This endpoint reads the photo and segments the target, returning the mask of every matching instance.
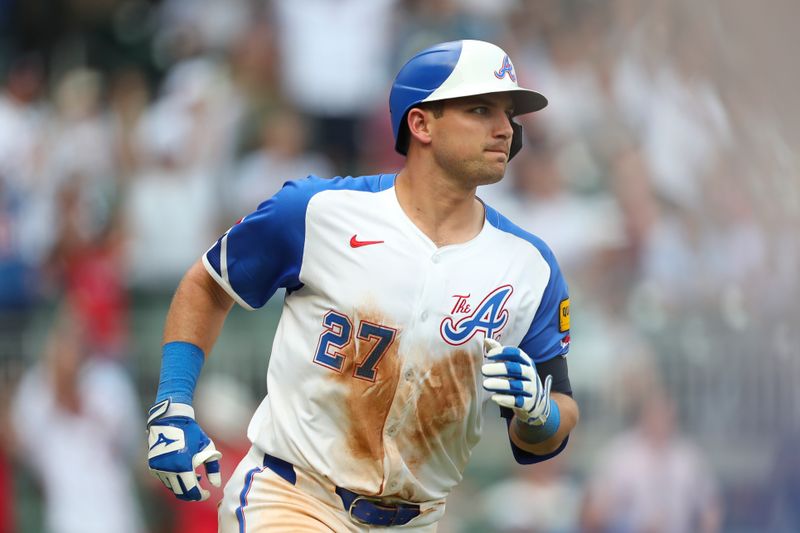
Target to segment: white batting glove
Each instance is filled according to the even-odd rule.
[[[207,480],[214,486],[219,487],[221,483],[219,460],[223,454],[216,450],[213,442],[203,431],[194,419],[194,409],[188,404],[172,403],[168,399],[154,405],[149,411],[148,424],[148,461],[151,472],[163,482],[165,486],[175,494],[178,499],[189,501],[205,501],[211,494],[199,485],[200,476],[196,474],[195,469],[204,463]]]
[[[485,377],[482,385],[486,390],[495,393],[490,397],[494,402],[503,407],[511,408],[517,418],[526,423],[536,426],[544,424],[549,417],[551,408],[550,395],[552,376],[548,375],[543,385],[530,357],[518,347],[504,346],[493,339],[485,338],[486,361],[482,366],[482,373]]]

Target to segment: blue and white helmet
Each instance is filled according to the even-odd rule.
[[[502,49],[491,43],[475,40],[462,40],[437,44],[416,54],[401,68],[394,81],[390,95],[390,110],[396,151],[404,155],[407,153],[409,138],[406,116],[411,108],[421,103],[485,94],[506,92],[511,94],[514,102],[514,114],[518,115],[537,111],[547,106],[547,99],[538,92],[518,86],[516,73],[509,57]],[[509,159],[522,148],[522,130],[520,125],[512,121],[513,133]]]

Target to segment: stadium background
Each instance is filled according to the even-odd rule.
[[[515,469],[499,419],[488,425],[463,482],[451,498],[442,531],[600,531],[603,515],[620,531],[645,531],[630,515],[634,502],[601,498],[621,486],[640,487],[664,514],[702,513],[710,527],[728,531],[800,531],[800,386],[798,285],[800,209],[800,114],[795,102],[800,73],[793,55],[800,5],[792,1],[584,0],[307,0],[161,0],[0,0],[0,531],[37,531],[81,513],[86,525],[103,520],[104,512],[70,489],[70,479],[90,485],[97,472],[64,462],[62,485],[37,459],[55,449],[68,459],[82,439],[53,439],[48,427],[81,423],[85,365],[101,362],[121,380],[136,400],[130,415],[116,410],[132,437],[111,430],[93,440],[119,461],[135,496],[119,503],[147,531],[201,531],[214,509],[176,505],[145,471],[142,415],[156,393],[161,327],[171,294],[183,270],[224,230],[288,180],[313,172],[324,176],[391,171],[403,163],[393,152],[386,100],[392,74],[411,53],[435,42],[463,37],[492,40],[510,52],[522,84],[541,90],[551,100],[548,109],[525,120],[527,149],[513,162],[505,181],[480,195],[527,229],[546,238],[559,258],[571,287],[573,312],[570,369],[583,418],[565,457],[542,469]],[[265,391],[267,356],[280,305],[278,296],[258,313],[235,309],[202,376],[197,402],[199,418],[235,458],[249,411]],[[640,469],[626,462],[626,440],[648,429],[674,435],[652,451],[663,471]],[[682,491],[667,458],[670,448],[695,451]],[[29,398],[18,391],[33,367],[49,375]],[[50,396],[52,424],[35,428],[36,402]],[[667,422],[675,406],[675,427]]]

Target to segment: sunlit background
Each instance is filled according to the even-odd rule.
[[[573,296],[570,373],[583,418],[563,456],[537,467],[515,468],[501,421],[494,410],[462,483],[450,498],[441,532],[800,532],[800,283],[800,150],[798,3],[792,0],[404,0],[0,0],[0,532],[216,532],[215,504],[179,504],[146,470],[143,415],[156,394],[161,328],[172,292],[185,269],[225,230],[289,179],[396,171],[404,161],[393,152],[387,99],[392,75],[411,54],[435,42],[464,38],[490,39],[510,52],[521,84],[540,90],[551,102],[544,111],[524,118],[526,148],[513,162],[503,183],[478,191],[483,199],[550,243],[563,268]],[[200,380],[195,403],[199,419],[225,454],[222,473],[229,474],[247,448],[243,428],[266,389],[265,376],[281,295],[259,312],[234,309]]]

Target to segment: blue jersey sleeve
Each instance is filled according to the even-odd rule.
[[[537,363],[546,361],[558,356],[566,356],[569,350],[570,339],[569,334],[569,299],[568,288],[560,269],[552,253],[548,248],[540,249],[550,268],[550,277],[537,310],[528,331],[519,346],[523,350]]]
[[[256,211],[242,219],[225,233],[204,255],[203,262],[208,272],[240,305],[250,310],[262,307],[278,289],[297,290],[303,286],[300,276],[304,251],[306,227],[306,215],[309,202],[314,195],[325,190],[347,190],[380,191],[393,186],[395,175],[381,175],[355,177],[338,177],[327,179],[311,176],[304,179],[286,182],[277,194],[260,205]]]
[[[486,204],[487,220],[496,227],[530,243],[539,253],[549,266],[550,274],[539,305],[527,332],[519,346],[523,350],[536,362],[543,362],[560,355],[565,356],[569,349],[569,301],[568,288],[552,250],[540,238],[518,227]]]
[[[249,309],[255,309],[264,305],[278,288],[296,289],[302,285],[299,278],[303,255],[306,209],[309,200],[319,188],[314,186],[314,181],[320,178],[310,178],[287,182],[278,193],[261,204],[256,211],[244,217],[224,234],[205,254],[204,261],[207,270],[240,305]]]

